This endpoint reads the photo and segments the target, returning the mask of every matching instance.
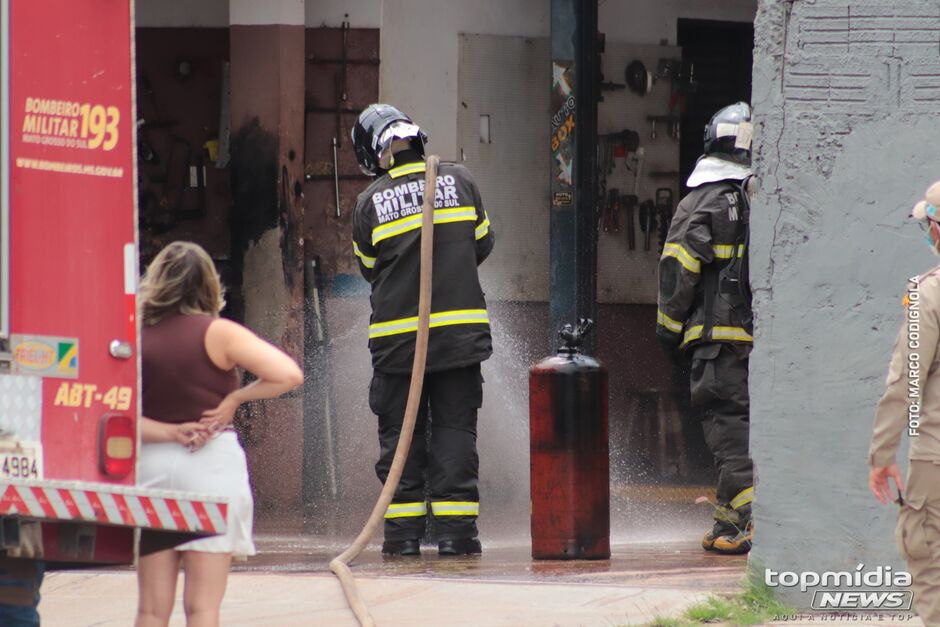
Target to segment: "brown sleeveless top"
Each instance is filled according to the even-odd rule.
[[[161,422],[176,423],[198,421],[206,410],[215,408],[225,396],[239,387],[239,380],[235,369],[224,371],[212,362],[205,348],[205,338],[208,327],[214,318],[208,315],[181,315],[167,317],[152,325],[145,325],[142,330],[142,403],[144,416]]]

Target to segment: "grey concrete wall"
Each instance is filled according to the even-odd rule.
[[[902,319],[901,298],[908,278],[935,265],[917,226],[905,219],[911,206],[939,174],[936,145],[940,68],[936,34],[940,26],[940,1],[761,0],[757,17],[753,99],[757,122],[755,152],[760,189],[752,208],[752,283],[755,290],[756,334],[750,373],[752,400],[751,450],[757,468],[756,543],[750,563],[760,571],[854,570],[858,564],[903,568],[892,539],[897,507],[880,507],[868,492],[866,457],[875,403],[882,392],[890,349]],[[811,595],[788,595],[789,602],[808,607]]]

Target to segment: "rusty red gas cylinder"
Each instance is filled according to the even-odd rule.
[[[593,358],[579,353],[580,339],[592,324],[583,320],[575,331],[568,324],[560,333],[566,342],[556,355],[546,358],[530,368],[530,464],[532,556],[536,559],[606,559],[610,557],[608,405],[608,376],[606,368]]]

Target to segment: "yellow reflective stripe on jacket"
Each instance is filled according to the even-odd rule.
[[[659,310],[657,312],[657,323],[674,333],[681,333],[683,328],[683,323],[676,321],[668,316],[663,311]]]
[[[422,214],[418,213],[414,215],[403,218],[375,227],[372,232],[372,246],[386,239],[414,230],[421,228]],[[476,209],[472,206],[462,206],[457,208],[435,209],[434,214],[434,224],[443,224],[462,221],[476,221]]]
[[[411,163],[390,169],[389,174],[392,179],[410,174],[417,173],[424,173],[426,170],[426,165],[423,161],[418,163]]]
[[[730,505],[733,509],[739,509],[753,501],[754,493],[754,487],[749,487],[740,492],[731,500]]]
[[[488,234],[489,230],[490,222],[487,215],[484,210],[484,220],[476,227],[475,232],[475,239],[480,240]]]
[[[396,518],[425,516],[427,513],[427,506],[425,502],[412,502],[406,503],[390,504],[387,509],[384,518],[389,519]]]
[[[453,325],[466,324],[489,324],[488,314],[484,308],[474,310],[459,310],[431,313],[430,318],[430,328],[434,328]],[[369,329],[369,339],[405,333],[416,332],[418,325],[418,316],[403,319],[370,324]]]
[[[735,245],[716,245],[712,247],[715,257],[721,259],[731,259],[734,255]],[[744,253],[744,244],[737,245],[737,257],[743,257]]]
[[[717,341],[731,341],[752,342],[753,338],[746,330],[740,327],[720,326],[714,326],[712,329],[712,335],[711,339]],[[696,340],[701,339],[704,327],[703,325],[695,325],[686,330],[682,344],[683,347],[690,342]]]
[[[441,224],[462,221],[475,221],[477,217],[475,207],[471,206],[463,206],[453,208],[435,209],[434,214],[434,224]]]
[[[353,242],[353,251],[355,255],[359,258],[365,267],[369,268],[373,268],[376,262],[376,258],[367,256],[361,251],[356,242]]]
[[[666,243],[663,252],[663,257],[671,257],[676,258],[683,267],[690,272],[696,273],[700,273],[701,269],[701,265],[700,261],[696,259],[682,246],[676,243]]]
[[[435,516],[479,516],[479,502],[440,501],[442,502],[432,502],[431,506],[432,512]]]

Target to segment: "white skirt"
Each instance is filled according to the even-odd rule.
[[[234,558],[243,559],[256,553],[252,537],[253,515],[253,502],[245,454],[234,431],[224,431],[194,453],[179,443],[144,443],[141,448],[138,481],[140,487],[192,492],[199,495],[225,497],[228,501],[227,533],[191,541],[176,547],[176,551],[196,551],[212,553],[232,553]]]

